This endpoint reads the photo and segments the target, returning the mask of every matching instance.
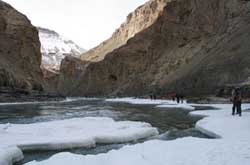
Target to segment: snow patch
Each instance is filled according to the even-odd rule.
[[[204,139],[191,137],[181,138],[171,141],[152,140],[144,143],[131,146],[126,146],[118,150],[111,151],[105,154],[89,155],[84,156],[68,153],[63,153],[57,154],[47,160],[40,162],[33,161],[25,165],[58,165],[56,164],[65,165],[69,164],[80,165],[84,164],[93,165],[118,165],[116,164],[123,165],[133,164],[148,165],[166,164],[175,165],[214,165],[249,165],[250,159],[250,113],[245,112],[242,117],[234,116],[231,115],[231,105],[213,105],[216,107],[222,109],[216,110],[193,112],[190,114],[208,116],[197,123],[197,127],[220,136],[220,139]],[[249,109],[250,105],[246,104],[242,107]]]
[[[83,53],[87,51],[85,50],[76,44],[72,41],[65,38],[54,31],[47,29],[38,27],[39,32],[39,36],[41,43],[42,62],[42,66],[49,69],[59,70],[60,65],[62,60],[67,56],[73,56],[77,58]]]
[[[1,132],[0,137],[1,145],[0,143],[0,148],[11,146],[17,146],[23,150],[50,150],[65,149],[79,147],[90,147],[95,146],[96,143],[120,143],[132,141],[153,136],[158,134],[157,128],[152,128],[150,124],[145,123],[141,122],[131,122],[127,121],[117,122],[110,118],[90,118],[78,118],[66,120],[58,121],[54,121],[42,123],[28,124],[10,124],[7,128],[5,124],[1,124],[0,127]]]
[[[174,104],[177,103],[171,100],[164,100],[160,99],[154,100],[147,99],[133,98],[115,98],[113,99],[107,99],[104,101],[111,102],[123,102],[133,104],[151,105],[167,104]]]
[[[121,102],[133,104],[142,105],[157,105],[158,108],[178,108],[183,109],[192,110],[196,109],[194,107],[190,105],[185,101],[183,103],[179,103],[179,105],[176,101],[168,100],[164,100],[160,99],[154,100],[147,99],[131,98],[116,98],[112,99],[107,99],[104,101],[111,102]]]
[[[19,161],[23,159],[23,157],[24,157],[22,152],[19,148],[15,147],[10,147],[6,148],[0,148],[0,165],[11,165],[11,164]],[[2,144],[2,141],[1,142]]]
[[[167,104],[159,105],[156,107],[161,108],[176,108],[190,110],[195,110],[195,108],[194,107],[190,105],[185,103],[181,104],[176,104],[178,103],[174,104]]]
[[[152,127],[150,124],[142,122],[135,122],[125,121],[117,122],[110,118],[88,117],[90,118],[78,118],[66,120],[48,122],[31,124],[0,124],[0,165],[9,165],[24,158],[21,150],[27,151],[28,150],[53,150],[68,149],[78,147],[94,147],[98,143],[106,144],[109,143],[122,143],[131,141],[135,141],[140,139],[147,138],[153,136],[158,135],[157,129]]]

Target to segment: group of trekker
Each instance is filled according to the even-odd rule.
[[[184,95],[182,94],[175,93],[172,98],[173,101],[177,100],[175,101],[179,104],[180,103],[184,103]]]
[[[150,99],[152,100],[156,100],[157,99],[156,94],[150,94]]]
[[[171,93],[169,94],[165,96],[167,97],[161,97],[164,98],[172,98],[172,100],[177,102],[179,104],[180,103],[184,103],[184,95],[182,94],[175,93]],[[152,100],[156,100],[157,99],[156,94],[150,94],[150,99]]]
[[[232,111],[232,115],[237,115],[242,116],[242,110],[241,106],[242,102],[242,96],[241,89],[239,88],[235,88],[232,90],[232,94],[231,99],[230,99],[233,104]],[[175,100],[178,104],[180,103],[184,103],[184,96],[185,95],[176,93],[172,93],[167,95],[169,99],[170,96],[174,102]],[[155,100],[157,99],[155,94],[150,94],[150,96],[151,100]]]
[[[240,88],[236,88],[232,90],[232,95],[231,100],[233,104],[232,111],[232,115],[235,115],[236,114],[240,116],[242,115],[242,111],[241,107],[242,101],[242,96]]]

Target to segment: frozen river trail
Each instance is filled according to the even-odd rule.
[[[131,104],[123,102],[108,102],[102,99],[83,99],[68,99],[64,101],[56,102],[33,103],[21,104],[0,104],[0,124],[4,125],[7,127],[12,126],[14,131],[21,123],[22,127],[24,124],[33,125],[34,128],[39,128],[36,126],[47,122],[59,125],[60,123],[56,123],[57,121],[66,120],[75,120],[75,118],[81,118],[92,117],[97,118],[101,117],[110,118],[116,121],[126,121],[145,122],[150,124],[157,129],[161,135],[156,138],[163,140],[170,140],[182,137],[190,136],[206,138],[209,137],[194,128],[196,122],[202,118],[199,116],[190,116],[188,110],[184,110],[183,107],[176,107],[171,106],[171,108],[167,107],[167,106],[160,108],[153,104]],[[62,149],[58,150],[60,147],[55,151],[47,150],[43,146],[41,151],[37,148],[24,152],[24,160],[18,164],[22,164],[34,160],[42,161],[48,158],[54,154],[63,151],[68,151],[72,153],[82,154],[83,155],[105,153],[113,149],[118,149],[126,145],[146,141],[137,139],[137,141],[130,141],[121,143],[123,141],[117,141],[120,143],[111,144],[97,144],[97,146],[87,150],[86,147],[77,146],[78,144],[69,150]],[[72,127],[75,125],[71,125],[68,127]],[[75,136],[78,135],[71,133]],[[202,109],[200,106],[198,109]],[[202,108],[206,110],[206,107]],[[17,125],[17,127],[13,126]]]

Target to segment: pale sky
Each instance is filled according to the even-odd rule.
[[[139,6],[143,4],[149,0],[2,0],[10,4],[19,11],[25,14],[31,21],[33,25],[51,29],[72,40],[78,44],[85,49],[89,49],[96,46],[103,41],[109,38],[116,29],[126,20],[126,16],[135,9]]]

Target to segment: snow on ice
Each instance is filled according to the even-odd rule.
[[[20,152],[18,149],[14,149],[10,150],[9,146],[10,147],[16,146],[23,150],[50,150],[65,149],[77,147],[93,147],[97,143],[122,143],[136,140],[158,135],[157,129],[152,127],[149,123],[123,121],[117,122],[110,118],[88,118],[78,118],[66,120],[31,124],[0,124],[0,160],[7,162],[7,164],[1,163],[1,165],[9,165],[8,163],[18,160],[21,158]]]
[[[197,122],[196,127],[205,133],[211,135],[215,135],[216,139],[205,139],[190,137],[180,138],[176,140],[170,141],[152,140],[144,143],[131,146],[126,146],[119,150],[114,150],[105,154],[91,155],[84,156],[68,153],[63,153],[57,154],[47,160],[40,162],[33,161],[25,165],[69,165],[67,164],[81,165],[85,164],[92,165],[129,165],[160,165],[158,164],[180,165],[249,165],[250,159],[250,112],[243,112],[243,117],[233,116],[231,114],[231,105],[213,105],[216,107],[221,109],[219,110],[192,112],[191,115],[201,115],[207,117]],[[243,108],[250,108],[250,104],[245,104]]]
[[[160,99],[152,100],[148,99],[134,98],[115,98],[113,99],[106,99],[107,102],[121,102],[133,104],[151,105],[167,104],[174,104],[175,102],[171,100],[164,100]]]
[[[168,100],[164,100],[160,99],[154,100],[147,99],[133,98],[115,98],[113,99],[106,99],[107,102],[121,102],[133,104],[142,105],[157,105],[158,108],[176,108],[189,110],[193,110],[195,109],[194,107],[190,105],[185,101],[183,103],[179,103],[179,105],[176,101]]]
[[[195,110],[195,108],[194,107],[190,105],[185,103],[181,104],[180,102],[180,104],[174,103],[172,104],[165,104],[159,105],[156,107],[161,108],[175,108],[182,109],[191,110]]]
[[[17,147],[13,146],[13,147],[4,148],[0,148],[0,165],[10,165],[14,162],[17,162],[23,159],[23,154],[21,150]],[[2,140],[1,143],[3,143]]]

